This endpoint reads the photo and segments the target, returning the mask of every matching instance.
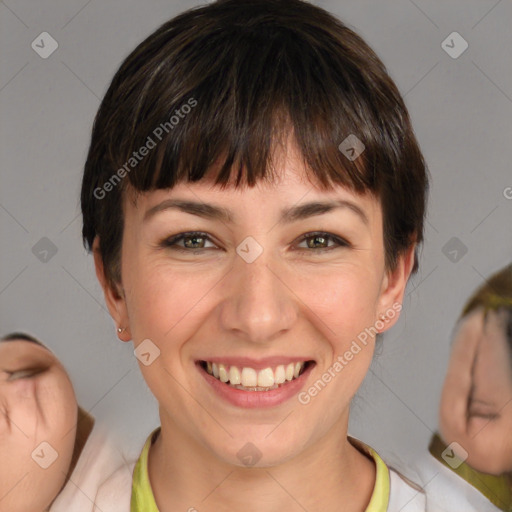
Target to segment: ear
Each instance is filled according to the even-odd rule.
[[[124,293],[118,291],[117,287],[113,288],[106,276],[100,246],[100,241],[98,236],[96,236],[93,243],[93,252],[96,275],[103,290],[106,304],[113,319],[116,325],[116,333],[121,341],[131,341],[131,336],[129,326],[129,320]],[[124,329],[119,333],[118,328]]]
[[[411,246],[399,256],[394,270],[388,271],[385,276],[382,283],[381,293],[378,304],[376,324],[384,324],[384,326],[377,331],[384,332],[395,324],[399,318],[406,286],[415,262],[415,252],[416,244],[411,244]]]

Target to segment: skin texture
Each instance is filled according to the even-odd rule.
[[[512,471],[512,355],[505,336],[505,316],[503,312],[490,311],[484,324],[484,310],[480,308],[475,310],[460,321],[455,332],[451,357],[442,393],[440,408],[440,433],[446,443],[457,442],[468,452],[467,463],[479,471],[497,475]]]
[[[0,342],[0,510],[12,512],[37,512],[47,510],[62,487],[71,462],[76,434],[77,404],[72,385],[64,368],[55,356],[45,348],[23,340]],[[43,442],[49,443],[58,454],[57,459],[45,470],[32,459],[32,453]],[[34,454],[42,455],[39,448]],[[43,450],[44,458],[50,453]]]
[[[364,509],[370,498],[375,478],[374,464],[351,445],[346,439],[350,401],[364,378],[373,357],[374,339],[307,405],[302,405],[294,398],[268,409],[243,410],[224,402],[211,391],[193,362],[226,355],[255,358],[281,355],[316,360],[316,364],[303,389],[313,384],[364,329],[373,326],[382,314],[401,301],[413,261],[413,248],[401,258],[394,273],[385,270],[381,203],[371,195],[357,195],[340,186],[331,192],[322,191],[308,182],[295,145],[290,143],[278,159],[279,182],[273,185],[259,183],[255,188],[221,190],[207,182],[180,184],[173,189],[152,191],[139,196],[135,204],[128,196],[124,204],[125,219],[122,252],[122,282],[118,293],[107,286],[96,239],[95,264],[111,314],[117,325],[127,328],[119,337],[125,341],[132,339],[136,348],[147,337],[159,348],[160,356],[149,366],[138,363],[146,382],[159,402],[162,433],[149,453],[149,475],[160,511],[185,510],[195,506],[202,511],[248,510],[259,511],[339,510],[340,499],[346,512]],[[178,197],[218,204],[231,209],[237,220],[232,225],[176,211],[160,212],[144,225],[143,213],[163,200]],[[281,208],[315,200],[335,199],[351,200],[366,213],[367,225],[348,207],[286,225],[277,223]],[[205,248],[186,253],[159,245],[162,240],[176,234],[196,230],[207,232],[212,240],[198,240]],[[349,240],[351,245],[322,253],[301,240],[303,234],[321,230]],[[249,265],[235,252],[238,245],[249,235],[263,247],[263,253]],[[249,441],[261,451],[261,458],[253,467],[245,467],[236,454]],[[386,323],[385,330],[396,322],[398,313]],[[335,246],[331,240],[320,246]]]

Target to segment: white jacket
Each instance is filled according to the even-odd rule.
[[[125,460],[107,427],[95,424],[88,438],[76,465],[67,483],[50,508],[50,512],[91,512],[98,488],[118,470],[120,466],[125,465]]]
[[[416,461],[422,484],[424,485],[427,496],[427,512],[501,512],[499,508],[492,504],[481,492],[439,461],[427,451],[422,458]]]
[[[136,461],[132,461],[119,468],[100,488],[96,497],[94,512],[130,512],[130,506],[132,483],[132,477]],[[390,468],[390,497],[387,512],[426,512],[426,497],[420,487],[408,480],[396,471]]]

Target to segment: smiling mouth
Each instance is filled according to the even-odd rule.
[[[221,382],[233,388],[246,391],[270,391],[284,386],[288,383],[299,378],[309,367],[315,364],[314,360],[293,362],[285,365],[278,365],[274,367],[269,367],[259,370],[249,367],[240,367],[206,361],[199,361],[197,364],[207,373]]]

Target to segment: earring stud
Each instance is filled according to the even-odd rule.
[[[126,328],[120,328],[120,326],[117,330],[118,333],[120,333],[126,330]]]

